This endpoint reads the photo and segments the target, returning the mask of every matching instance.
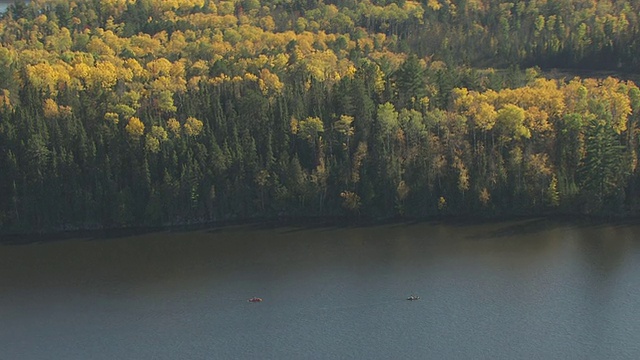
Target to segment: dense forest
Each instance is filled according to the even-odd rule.
[[[640,1],[550,0],[503,1],[493,0],[364,0],[35,0],[13,4],[0,18],[0,230],[6,232],[181,224],[263,217],[310,216],[364,217],[543,214],[548,213],[626,215],[640,214],[640,174],[637,166],[640,90],[633,82],[612,78],[551,77],[539,69],[553,67],[634,72],[640,68]]]

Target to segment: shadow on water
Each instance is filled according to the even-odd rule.
[[[366,230],[365,225],[320,221],[306,223],[258,221],[247,223],[151,228],[62,232],[53,234],[0,236],[0,244],[5,246],[0,253],[0,270],[5,276],[0,281],[0,287],[28,290],[48,288],[88,294],[94,291],[117,294],[151,293],[163,287],[180,288],[184,284],[201,282],[211,285],[232,277],[261,286],[267,279],[295,277],[313,273],[329,264],[336,268],[345,268],[358,272],[363,270],[353,264],[367,264],[373,257],[378,262],[386,262],[396,246],[403,242],[394,240],[394,232],[380,231],[374,226]],[[381,222],[370,225],[388,226]],[[347,254],[357,254],[355,259]]]
[[[640,219],[634,218],[623,218],[617,219],[597,217],[577,216],[559,216],[554,218],[548,217],[530,218],[526,218],[511,220],[491,220],[484,222],[473,221],[469,222],[458,222],[456,221],[446,224],[461,227],[487,225],[478,229],[489,228],[481,233],[467,236],[467,238],[480,240],[485,239],[496,239],[508,237],[516,237],[529,235],[533,235],[546,232],[559,228],[572,227],[595,229],[605,229],[626,228],[640,225]],[[499,227],[494,229],[491,225]]]
[[[202,231],[212,234],[227,231],[234,228],[240,227],[246,230],[261,230],[274,229],[281,225],[269,225],[271,222],[246,220],[248,221],[227,221],[215,223],[207,223],[187,225],[176,225],[101,229],[58,231],[39,233],[14,233],[4,234],[0,233],[0,245],[12,245],[16,246],[23,245],[39,244],[72,240],[95,241],[99,241],[132,237],[161,233],[184,233]]]
[[[527,235],[531,235],[547,231],[554,227],[558,227],[560,224],[552,222],[545,218],[535,218],[537,219],[522,220],[514,222],[504,223],[496,229],[489,229],[478,234],[467,235],[467,238],[479,240],[492,239],[496,239],[508,237],[513,237]]]
[[[165,228],[129,228],[125,229],[91,230],[81,230],[67,231],[39,234],[14,234],[0,235],[0,245],[18,246],[23,245],[39,244],[63,241],[72,240],[105,240],[144,235],[154,233],[172,231]]]
[[[479,240],[493,238],[500,238],[538,233],[562,226],[571,225],[583,227],[624,227],[640,225],[640,218],[620,219],[580,217],[570,216],[552,218],[544,217],[485,218],[449,217],[423,219],[417,218],[389,218],[385,219],[328,217],[262,219],[237,221],[226,221],[187,225],[176,225],[149,227],[139,227],[104,229],[59,231],[46,233],[6,234],[0,233],[0,245],[14,246],[47,243],[71,240],[98,241],[146,235],[157,233],[181,233],[197,231],[205,231],[210,234],[220,233],[235,228],[252,231],[273,230],[281,229],[280,233],[287,234],[299,233],[307,231],[329,231],[349,229],[364,229],[382,226],[390,228],[398,228],[416,226],[435,226],[440,225],[460,228],[467,227],[476,227],[480,225],[487,227],[497,226],[500,228],[488,230],[479,234],[468,235],[467,238]]]
[[[10,233],[4,234],[0,232],[0,245],[28,245],[73,240],[80,240],[91,241],[115,239],[159,233],[178,233],[198,231],[205,231],[211,234],[227,231],[231,229],[240,227],[244,230],[271,230],[284,229],[283,233],[324,229],[328,230],[337,229],[366,227],[397,223],[399,220],[384,220],[380,221],[370,220],[357,220],[338,218],[284,218],[280,219],[260,219],[236,220],[186,225],[177,225],[100,229],[57,231],[38,233]]]

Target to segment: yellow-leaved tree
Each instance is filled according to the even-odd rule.
[[[516,105],[511,104],[507,104],[497,112],[496,125],[501,131],[503,137],[507,140],[517,140],[521,138],[530,138],[531,134],[530,130],[524,126],[524,122],[526,115],[526,113],[524,109]]]
[[[110,124],[117,125],[119,122],[119,116],[117,113],[111,112],[107,112],[104,116],[105,121]]]
[[[181,125],[175,118],[170,118],[167,122],[167,127],[175,137],[180,137],[180,133]]]
[[[44,102],[43,108],[44,116],[47,118],[54,118],[58,116],[59,114],[59,109],[58,105],[55,100],[51,99],[46,99]]]
[[[141,120],[137,117],[131,117],[129,120],[128,124],[126,125],[125,129],[129,135],[130,136],[134,139],[139,139],[144,133],[144,129],[145,127]]]
[[[168,135],[166,131],[163,127],[154,125],[151,129],[151,132],[147,133],[145,137],[145,149],[152,153],[158,153],[160,149],[160,144],[168,139]]]
[[[203,122],[193,117],[188,117],[184,125],[184,129],[185,133],[189,136],[196,136],[200,134],[203,128]]]

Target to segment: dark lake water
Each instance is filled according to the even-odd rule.
[[[18,245],[5,241],[0,247],[0,350],[2,359],[494,359],[640,359],[640,225],[581,225],[543,220],[528,220],[480,225],[400,224],[365,227],[233,227],[185,232],[160,232],[119,238],[86,238]],[[252,295],[264,298],[262,303],[247,303]],[[404,300],[410,294],[420,295],[420,301]]]

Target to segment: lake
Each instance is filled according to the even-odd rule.
[[[538,219],[482,224],[405,223],[363,227],[294,227],[232,226],[192,231],[165,231],[118,237],[91,237],[39,242],[15,242],[6,238],[0,246],[0,334],[2,358],[11,359],[417,359],[640,359],[640,224],[581,224]],[[253,295],[265,299],[260,303],[246,302]],[[422,297],[417,301],[405,300],[411,293]]]

